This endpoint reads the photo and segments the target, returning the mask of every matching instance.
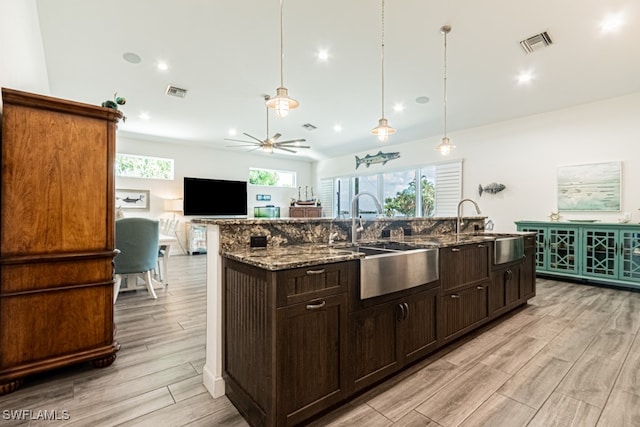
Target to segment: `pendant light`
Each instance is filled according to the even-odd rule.
[[[447,25],[443,25],[440,30],[444,37],[444,66],[443,79],[444,95],[443,99],[444,113],[444,135],[440,144],[439,144],[434,148],[438,151],[444,156],[449,155],[452,150],[456,148],[455,145],[451,144],[450,140],[447,136],[447,34],[449,34],[451,30],[451,26]]]
[[[284,53],[283,46],[283,0],[280,0],[280,76],[280,86],[276,90],[276,96],[269,99],[266,102],[267,107],[275,110],[276,117],[285,118],[288,114],[289,110],[297,108],[299,106],[299,102],[293,99],[288,96],[288,89],[284,87],[283,68]]]
[[[382,92],[381,90],[382,95],[381,99],[382,103],[382,115],[378,122],[378,126],[370,131],[372,134],[376,135],[381,142],[386,142],[389,135],[394,134],[396,130],[388,125],[388,121],[384,116],[384,14],[385,4],[384,0],[382,0],[382,10],[381,43],[381,58]]]

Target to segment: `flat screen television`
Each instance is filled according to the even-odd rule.
[[[184,178],[183,211],[185,216],[205,216],[228,217],[241,217],[247,215],[247,181],[239,181],[186,177]]]

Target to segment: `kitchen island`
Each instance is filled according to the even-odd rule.
[[[343,401],[496,317],[524,303],[535,294],[535,273],[531,257],[498,266],[493,264],[493,243],[498,236],[474,232],[473,220],[467,221],[473,231],[457,235],[450,231],[456,219],[369,220],[363,242],[388,242],[416,248],[435,248],[440,253],[439,278],[407,290],[365,299],[360,299],[360,260],[366,255],[352,250],[348,222],[337,220],[199,220],[208,225],[208,243],[211,250],[208,256],[207,359],[203,375],[205,384],[214,397],[225,393],[252,425],[293,425],[304,421],[324,410]],[[250,248],[248,243],[253,235],[266,235],[267,248]],[[327,244],[329,234],[339,235],[333,245]],[[390,230],[390,237],[382,238],[380,230]],[[438,232],[419,234],[420,229]]]

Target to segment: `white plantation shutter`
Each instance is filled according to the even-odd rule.
[[[320,188],[319,199],[321,203],[322,209],[322,215],[325,217],[334,217],[333,211],[334,212],[333,206],[334,202],[334,192],[333,187],[334,179],[320,179]]]
[[[457,205],[461,199],[462,187],[462,160],[453,162],[434,165],[436,169],[435,178],[435,217],[457,216]]]

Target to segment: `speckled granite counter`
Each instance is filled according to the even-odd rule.
[[[359,259],[365,255],[348,249],[353,245],[349,242],[339,242],[330,246],[325,244],[307,244],[284,246],[269,248],[250,248],[221,251],[222,256],[254,266],[274,271],[278,270],[310,266]],[[501,236],[502,234],[478,233],[476,234],[424,235],[410,236],[394,239],[389,238],[357,242],[360,246],[365,246],[381,242],[407,245],[413,248],[438,248],[491,241]],[[505,235],[525,235],[534,233],[518,233],[514,232]]]

